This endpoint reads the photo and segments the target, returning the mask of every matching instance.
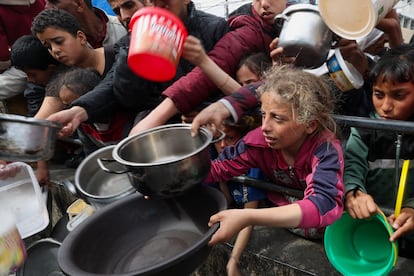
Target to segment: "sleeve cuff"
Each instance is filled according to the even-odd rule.
[[[223,98],[224,99],[220,99],[219,102],[220,102],[228,109],[231,114],[232,117],[235,123],[236,121],[237,123],[238,119],[239,119],[237,114],[235,110],[229,101]]]

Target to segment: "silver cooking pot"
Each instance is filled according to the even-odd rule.
[[[283,47],[284,49],[283,54],[288,57],[296,57],[295,65],[297,66],[311,69],[319,67],[325,62],[332,44],[333,34],[324,22],[320,14],[317,6],[309,4],[295,4],[285,9],[282,14],[276,16],[275,19],[283,19],[283,24],[279,39],[278,46]]]
[[[192,188],[202,183],[208,174],[210,169],[210,157],[209,146],[212,142],[212,134],[207,128],[200,128],[199,133],[194,137],[191,136],[190,124],[171,124],[154,128],[124,139],[114,148],[112,155],[114,160],[119,163],[124,165],[130,173],[132,181],[132,185],[140,192],[145,195],[153,197],[162,197],[166,198],[179,195]]]
[[[97,150],[86,157],[77,168],[75,174],[75,183],[74,188],[72,183],[66,180],[64,183],[69,190],[75,195],[84,199],[94,207],[99,209],[111,203],[136,192],[135,188],[131,184],[130,174],[115,174],[106,172],[101,169],[98,163],[98,160],[103,159],[108,159],[112,158],[112,152],[115,146],[108,146]],[[117,170],[124,169],[124,166],[116,162],[112,162],[106,165],[110,169],[115,171]]]
[[[0,160],[12,161],[33,162],[41,160],[48,160],[53,156],[55,147],[56,135],[59,130],[62,126],[58,123],[50,121],[32,118],[18,115],[8,114],[0,114]]]

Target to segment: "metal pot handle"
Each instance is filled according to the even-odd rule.
[[[77,197],[79,196],[76,189],[75,185],[68,179],[64,179],[62,182],[64,186],[72,195]]]
[[[115,162],[116,162],[116,160],[109,158],[97,158],[97,162],[100,168],[104,171],[109,173],[120,174],[128,173],[129,171],[128,169],[122,170],[112,170],[108,168],[104,165],[104,162],[108,163]]]
[[[216,129],[216,131],[220,133],[220,136],[217,138],[212,140],[211,143],[213,144],[220,141],[225,138],[226,135],[225,132],[219,129]]]

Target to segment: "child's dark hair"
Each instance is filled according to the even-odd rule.
[[[78,96],[81,96],[94,88],[101,80],[99,73],[95,70],[91,68],[75,68],[65,73],[62,79],[61,86],[65,86]]]
[[[33,35],[36,36],[37,33],[43,33],[48,27],[59,29],[67,32],[76,37],[78,31],[82,29],[79,23],[73,15],[69,13],[64,10],[58,9],[47,9],[40,12],[33,20],[31,30]]]
[[[39,39],[32,35],[23,35],[16,40],[13,44],[11,48],[11,65],[21,70],[30,69],[46,70],[49,65],[56,65],[60,63],[53,58],[47,49],[42,44]]]
[[[268,70],[272,65],[272,61],[270,57],[270,56],[263,52],[258,52],[256,53],[250,54],[243,57],[236,68],[236,71],[240,69],[243,65],[245,66],[251,71],[255,74],[260,77],[262,77],[264,72]]]
[[[59,97],[59,92],[63,79],[65,72],[69,72],[67,71],[74,69],[72,68],[62,64],[60,64],[56,69],[51,78],[47,84],[45,88],[45,96],[52,97]]]
[[[319,130],[324,129],[328,129],[335,133],[337,132],[335,120],[332,117],[335,101],[325,81],[320,77],[314,75],[301,69],[286,65],[280,66],[274,65],[270,70],[265,73],[265,82],[258,88],[259,96],[268,93],[280,97],[277,99],[291,105],[293,115],[295,120],[299,123],[304,124],[308,124],[316,120],[320,126]]]
[[[372,69],[370,73],[370,77],[373,83],[392,82],[400,82],[398,83],[410,82],[414,83],[414,47],[407,44],[404,44],[391,49],[382,56]]]

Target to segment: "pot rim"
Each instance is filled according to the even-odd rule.
[[[60,129],[62,128],[62,124],[61,124],[57,122],[29,117],[22,116],[20,115],[10,114],[6,114],[2,113],[0,116],[0,122],[11,122],[27,124],[31,125],[48,127]]]
[[[207,137],[207,139],[202,146],[201,146],[196,150],[188,154],[170,160],[155,162],[145,163],[135,162],[131,162],[122,158],[118,153],[122,148],[133,140],[140,138],[152,133],[162,131],[168,129],[191,129],[191,124],[179,123],[174,124],[168,124],[146,130],[135,135],[126,138],[117,144],[113,150],[112,157],[118,162],[126,166],[135,167],[151,167],[160,165],[173,164],[193,156],[197,154],[202,151],[212,143],[213,137],[211,131],[204,127],[200,127],[198,135],[203,135]]]
[[[99,149],[95,151],[89,155],[81,162],[76,170],[75,175],[75,185],[76,189],[80,192],[82,196],[86,197],[88,199],[99,200],[114,199],[121,198],[123,195],[130,194],[137,191],[136,190],[132,185],[128,188],[112,195],[96,195],[89,193],[84,189],[80,183],[80,175],[83,167],[85,167],[87,163],[91,162],[96,159],[97,155],[101,154],[101,153],[112,149],[115,148],[115,145],[110,145]]]
[[[318,6],[310,4],[303,3],[301,4],[296,4],[288,6],[283,12],[284,15],[288,15],[294,12],[307,11],[311,11],[320,14],[320,12]]]

